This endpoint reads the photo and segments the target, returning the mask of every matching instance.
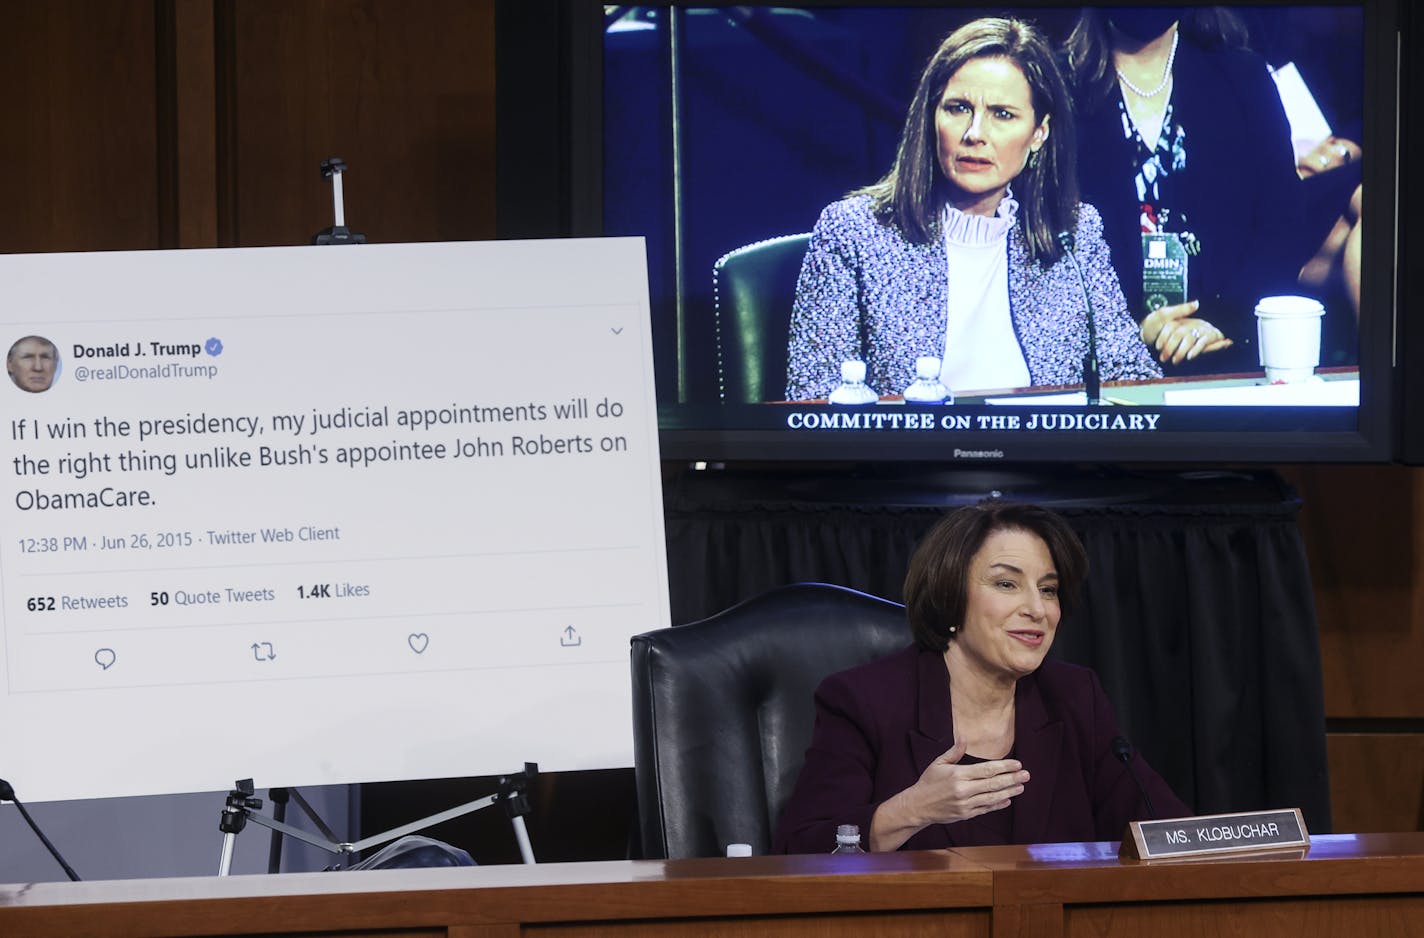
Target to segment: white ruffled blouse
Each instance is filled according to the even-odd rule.
[[[967,214],[947,205],[941,218],[947,253],[948,316],[940,380],[955,393],[1026,387],[1033,383],[1013,324],[1009,302],[1007,238],[1017,219],[1018,203],[1006,193],[993,217]]]

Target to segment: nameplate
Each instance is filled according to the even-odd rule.
[[[1279,850],[1285,848],[1309,846],[1309,837],[1300,809],[1289,809],[1199,816],[1162,820],[1130,822],[1119,852],[1120,858],[1147,859],[1200,857],[1226,854]]]

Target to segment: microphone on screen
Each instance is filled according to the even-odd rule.
[[[1157,813],[1149,794],[1135,770],[1132,761],[1134,753],[1132,746],[1124,736],[1117,736],[1110,743],[1113,756],[1123,763],[1139,791],[1149,814],[1149,820],[1157,820]]]
[[[1095,405],[1101,402],[1100,374],[1097,353],[1097,342],[1095,324],[1095,317],[1090,295],[1082,269],[1074,251],[1075,244],[1072,231],[1063,230],[1056,234],[1056,239],[1075,270],[1083,296],[1087,326],[1087,349],[1083,364],[1083,380],[1088,404]]]
[[[8,781],[0,778],[0,802],[9,801],[14,803],[24,820],[63,869],[71,881],[80,881],[79,877],[39,828],[23,805],[15,795],[15,791]]]

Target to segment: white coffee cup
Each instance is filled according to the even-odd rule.
[[[1303,381],[1311,377],[1320,360],[1321,329],[1324,307],[1319,301],[1308,297],[1287,295],[1263,297],[1254,308],[1258,327],[1259,357],[1270,383]]]

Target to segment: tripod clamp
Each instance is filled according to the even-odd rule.
[[[268,818],[259,813],[264,803],[262,799],[254,797],[254,784],[252,778],[236,781],[234,789],[229,792],[219,819],[219,828],[223,835],[218,875],[223,876],[229,875],[237,834],[244,830],[249,820],[274,831],[335,854],[348,854],[359,848],[352,844],[336,842],[330,838],[317,836],[279,820]],[[328,832],[323,825],[323,833]]]
[[[507,816],[512,819],[521,818],[531,813],[531,809],[528,797],[528,787],[538,775],[538,767],[536,763],[526,762],[522,772],[509,776],[501,776],[498,780],[498,799],[503,805]]]
[[[238,834],[244,829],[249,818],[249,812],[263,809],[263,799],[253,797],[255,791],[252,779],[238,780],[234,789],[228,793],[224,808],[220,817],[219,828],[224,834]]]

